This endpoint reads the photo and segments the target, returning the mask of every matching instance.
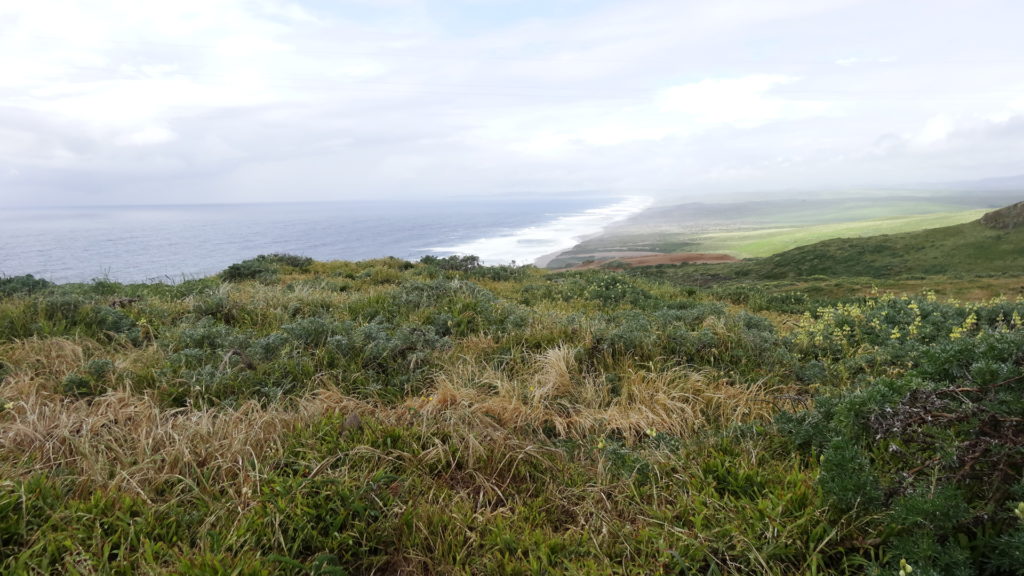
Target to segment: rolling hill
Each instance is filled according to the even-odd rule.
[[[962,224],[907,233],[857,238],[838,238],[800,247],[753,262],[750,271],[752,276],[773,279],[819,276],[842,277],[888,277],[923,275],[973,275],[1018,274],[1024,271],[1024,201],[989,213],[978,220]]]

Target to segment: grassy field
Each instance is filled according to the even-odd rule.
[[[827,239],[901,233],[959,224],[977,219],[987,211],[1019,199],[1019,195],[928,197],[906,196],[873,196],[869,194],[857,197],[817,198],[805,200],[770,200],[739,203],[693,203],[655,207],[590,239],[585,240],[571,250],[564,252],[546,265],[553,269],[565,268],[584,261],[602,258],[601,253],[632,251],[667,253],[689,252],[694,253],[720,252],[743,258],[766,256]]]
[[[986,209],[905,216],[825,224],[794,228],[776,228],[707,234],[693,238],[692,250],[696,252],[726,253],[740,258],[763,257],[782,252],[793,248],[836,238],[854,238],[908,232],[954,225],[976,220],[985,214]]]
[[[908,562],[917,574],[1019,574],[1024,567],[1024,481],[1024,302],[1011,297],[959,302],[928,291],[901,296],[870,289],[859,280],[800,278],[765,283],[714,272],[687,277],[694,267],[552,273],[529,267],[479,267],[473,258],[323,262],[278,255],[241,262],[214,277],[173,285],[125,285],[109,282],[55,286],[31,277],[0,278],[0,574],[895,574]],[[933,289],[966,290],[971,280],[939,276],[915,280]],[[982,279],[995,291],[1024,278]]]
[[[858,238],[829,240],[777,254],[755,263],[751,269],[758,278],[804,277],[818,275],[838,277],[858,276],[879,278],[918,275],[980,275],[1019,274],[1021,269],[1021,256],[1024,252],[1024,227],[1011,230],[1000,230],[987,227],[977,221],[963,224],[908,233]]]

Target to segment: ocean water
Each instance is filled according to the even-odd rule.
[[[99,278],[125,282],[177,281],[214,274],[231,264],[261,254],[279,252],[299,254],[322,260],[358,260],[388,256],[416,260],[425,255],[477,254],[486,264],[531,263],[548,254],[573,247],[578,241],[645,209],[651,202],[643,197],[551,197],[390,202],[374,201],[315,203],[0,209],[0,276],[31,274],[57,282],[84,282]]]

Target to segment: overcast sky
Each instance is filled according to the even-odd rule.
[[[874,187],[1024,174],[1024,3],[1014,0],[714,0],[301,0],[0,0],[0,204],[183,203],[539,193],[582,190],[686,198],[732,191]]]

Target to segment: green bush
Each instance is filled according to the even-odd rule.
[[[233,264],[220,273],[220,276],[223,280],[231,282],[254,281],[269,283],[276,280],[278,271],[277,266],[257,258],[248,260]]]
[[[1008,567],[1018,555],[1014,537],[1018,519],[992,512],[1016,504],[1007,488],[1013,470],[1024,470],[1024,327],[1005,321],[1020,309],[963,308],[930,300],[885,299],[823,311],[794,334],[794,342],[806,359],[854,377],[844,388],[822,390],[810,411],[777,416],[776,425],[808,455],[821,455],[819,484],[824,500],[837,514],[878,515],[877,525],[894,557],[906,557],[921,573],[968,574],[983,572],[986,566]]]
[[[276,254],[261,255],[232,265],[220,273],[221,279],[231,282],[238,282],[250,280],[261,282],[271,282],[275,280],[280,272],[289,270],[300,271],[307,270],[314,262],[312,258],[287,254]]]
[[[358,358],[360,365],[372,378],[369,383],[369,391],[378,390],[388,396],[399,397],[404,394],[414,394],[418,392],[422,373],[430,366],[431,357],[435,351],[447,347],[449,341],[436,335],[430,326],[407,324],[396,326],[374,323],[357,328],[351,338],[331,338],[330,345],[339,355]]]
[[[606,354],[613,358],[618,357],[627,357],[639,361],[649,361],[661,355],[659,332],[644,313],[634,310],[625,310],[603,317],[594,332],[593,339],[593,346],[596,351]]]
[[[283,253],[275,253],[267,255],[259,255],[256,260],[261,260],[276,265],[296,269],[294,270],[304,271],[308,270],[314,262],[313,258],[302,256]]]
[[[83,368],[82,371],[69,374],[63,381],[63,392],[68,395],[78,397],[95,396],[103,393],[110,389],[114,381],[114,365],[111,360],[103,358],[91,359]]]
[[[332,320],[319,317],[301,319],[281,327],[281,331],[300,346],[309,349],[314,349],[324,347],[329,339],[339,333],[352,333],[351,323],[342,324]]]
[[[14,295],[27,295],[42,291],[54,284],[42,278],[35,278],[32,274],[18,276],[8,277],[0,277],[0,297],[8,297]]]
[[[0,309],[0,336],[6,339],[26,338],[44,336],[71,336],[78,335],[93,338],[104,343],[121,342],[138,345],[141,341],[141,332],[135,320],[126,311],[95,303],[81,296],[60,291],[54,292],[49,291],[30,300],[13,299]]]
[[[456,272],[466,272],[477,269],[482,267],[479,257],[474,255],[465,255],[463,256],[453,255],[443,258],[430,255],[426,255],[421,258],[419,262],[423,265],[436,268],[443,271]]]
[[[476,279],[484,279],[493,281],[504,282],[521,281],[536,271],[536,267],[529,265],[516,266],[514,263],[509,265],[489,266],[483,266],[471,269],[468,277]]]

